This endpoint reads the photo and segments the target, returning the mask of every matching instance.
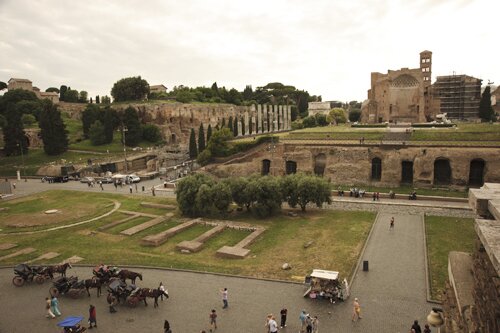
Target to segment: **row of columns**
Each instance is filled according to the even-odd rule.
[[[245,111],[244,116],[244,134],[249,134],[250,121],[252,125],[252,134],[258,134],[282,131],[291,129],[291,106],[287,105],[271,105],[265,104],[261,105],[259,104],[256,108],[254,104],[249,111]],[[243,134],[241,126],[241,122],[238,122],[238,136]]]

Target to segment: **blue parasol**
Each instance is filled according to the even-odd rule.
[[[70,316],[66,318],[58,323],[57,326],[62,327],[71,327],[75,326],[85,318],[82,316]]]

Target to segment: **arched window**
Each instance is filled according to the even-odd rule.
[[[320,153],[315,157],[314,166],[314,173],[319,176],[323,176],[324,174],[325,169],[326,165],[326,155],[322,153]]]
[[[294,161],[286,161],[286,173],[287,175],[291,174],[295,174],[297,171],[297,163]]]
[[[469,181],[469,186],[475,186],[479,187],[483,185],[484,183],[484,175],[485,161],[481,159],[474,159],[470,162]]]
[[[450,163],[448,159],[440,158],[441,159],[436,159],[434,163],[434,185],[449,185],[451,182],[451,168]]]
[[[268,175],[270,172],[271,165],[271,161],[267,159],[263,159],[265,160],[262,160],[262,169],[261,174],[264,175]]]
[[[381,159],[377,157],[376,157],[372,159],[371,178],[373,180],[377,180],[375,181],[381,180],[382,166]]]
[[[401,183],[404,184],[412,184],[413,182],[413,161],[402,161],[402,166]]]

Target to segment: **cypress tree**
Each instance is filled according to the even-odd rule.
[[[232,130],[233,128],[233,119],[231,115],[229,118],[228,124],[228,128]],[[235,120],[236,122],[236,117]]]
[[[65,125],[62,119],[61,114],[56,105],[55,105],[50,101],[44,99],[42,112],[40,114],[39,126],[41,130],[41,135],[44,146],[44,151],[49,155],[58,155],[66,151],[67,151],[69,142]]]
[[[196,158],[198,154],[196,140],[195,132],[193,128],[191,130],[189,144],[189,155],[191,159],[195,159]]]
[[[485,89],[481,97],[479,108],[479,117],[482,121],[486,122],[489,121],[493,121],[495,118],[494,111],[491,104],[491,99],[490,86],[488,85]]]
[[[13,103],[7,105],[5,116],[6,123],[3,128],[4,142],[4,149],[5,155],[9,156],[20,155],[22,148],[23,154],[28,154],[28,141],[25,135],[21,118],[21,114]]]
[[[203,124],[200,124],[198,135],[198,152],[202,153],[201,152],[205,149],[205,138]]]
[[[115,112],[112,108],[106,107],[104,111],[104,113],[102,121],[104,129],[105,141],[105,143],[111,143],[113,140],[114,131],[115,125],[114,127],[115,117]]]
[[[207,134],[206,142],[208,145],[209,140],[210,142],[210,138],[212,135],[212,128],[210,124],[208,125]]]

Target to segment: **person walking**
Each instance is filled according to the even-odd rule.
[[[306,332],[307,322],[306,324],[307,315],[305,310],[302,310],[302,311],[299,316],[300,324],[301,324],[300,333],[304,333]]]
[[[269,332],[272,333],[277,333],[278,331],[278,326],[274,316],[271,316],[271,319],[269,321]]]
[[[164,323],[164,333],[172,333],[172,331],[170,327],[169,321],[167,320],[165,320]]]
[[[394,217],[392,217],[390,221],[390,230],[393,230],[394,228]]]
[[[89,318],[88,323],[89,321],[89,327],[87,328],[92,329],[93,327],[97,328],[96,315],[96,310],[94,306],[92,305],[90,305],[89,308]]]
[[[431,333],[431,330],[428,324],[425,324],[424,330],[423,333]]]
[[[420,326],[418,322],[418,320],[415,320],[411,328],[411,329],[415,331],[415,333],[422,333],[421,327]]]
[[[136,182],[135,184],[135,191],[137,194],[138,190],[138,186]]]
[[[99,185],[102,191],[104,190],[102,181],[100,179],[99,184]]]
[[[51,310],[51,301],[47,296],[45,300],[46,308],[46,317],[52,319],[56,317],[52,311]]]
[[[58,299],[54,296],[52,296],[51,303],[51,309],[54,315],[55,314],[57,316],[61,316],[61,313],[58,306],[59,304]]]
[[[162,282],[160,282],[158,289],[161,293],[160,294],[161,301],[163,301],[163,295],[167,293],[165,293],[165,288]]]
[[[362,319],[361,314],[360,316],[361,311],[361,307],[358,298],[355,298],[353,304],[353,310],[352,321],[355,321],[355,318],[360,319]]]
[[[312,321],[312,333],[318,333],[319,331],[319,320],[317,316],[314,316],[313,320]]]
[[[228,307],[228,292],[227,288],[223,288],[225,289],[221,289],[222,298],[223,304],[223,309],[224,309]]]
[[[155,196],[155,188],[153,185],[151,189],[152,193],[152,196]]]
[[[280,312],[281,317],[281,321],[280,326],[282,328],[286,327],[287,311],[288,310],[284,307],[283,307]]]
[[[212,332],[217,329],[217,317],[216,310],[214,309],[212,309],[210,314],[209,314],[210,332]]]
[[[133,192],[133,190],[132,185],[129,185],[129,191],[131,195]]]

